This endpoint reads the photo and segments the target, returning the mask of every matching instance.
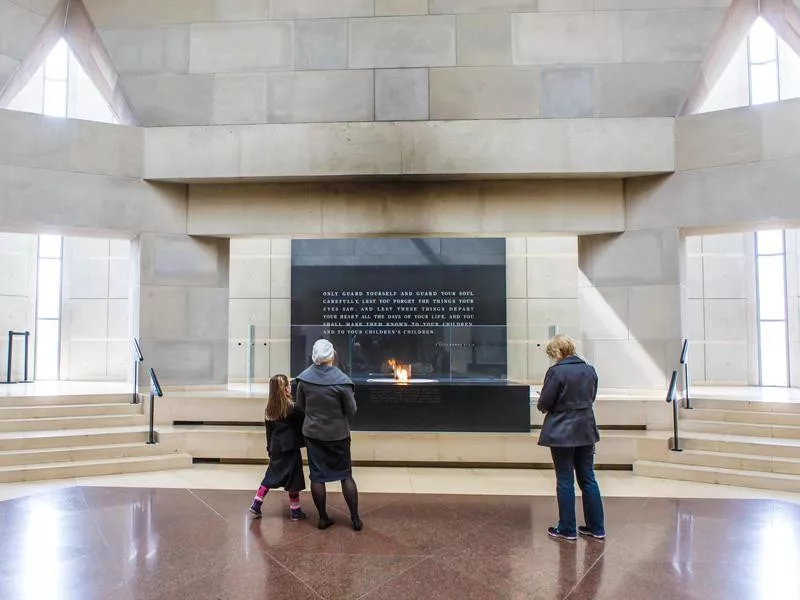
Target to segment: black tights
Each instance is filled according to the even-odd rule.
[[[358,516],[358,492],[356,484],[352,477],[341,481],[341,486],[344,497],[352,518]],[[311,482],[311,489],[312,497],[320,518],[328,518],[326,506],[326,488],[325,483]]]

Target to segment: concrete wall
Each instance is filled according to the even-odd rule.
[[[130,238],[142,231],[186,233],[186,186],[147,183],[142,181],[143,130],[137,128],[54,118],[0,109],[0,222],[5,230],[87,235]]]
[[[672,226],[682,228],[693,234],[714,231],[751,231],[756,228],[778,228],[800,224],[800,204],[797,200],[797,191],[800,187],[800,99],[679,118],[676,124],[676,173],[672,176],[635,178],[626,181],[626,221],[628,229],[642,229]]]
[[[145,359],[140,375],[141,383],[147,382],[146,367],[155,367],[163,385],[170,386],[224,384],[228,383],[228,366],[229,240],[193,238],[189,236],[145,233],[135,239],[133,245],[133,335],[139,338]]]
[[[121,78],[121,84],[143,125],[176,125],[394,120],[665,116],[675,115],[682,104],[710,44],[723,21],[730,0],[663,0],[641,4],[623,0],[569,3],[547,0],[432,0],[428,2],[385,0],[252,0],[245,2],[218,0],[176,0],[172,1],[84,0]]]
[[[497,182],[425,182],[214,185],[191,185],[189,195],[189,230],[192,235],[237,236],[273,235],[283,237],[343,237],[377,235],[468,236],[496,236],[503,237],[553,233],[569,234],[622,231],[624,220],[622,183],[614,180],[542,180]]]
[[[31,332],[30,349],[29,376],[33,377],[36,319],[36,285],[38,242],[36,235],[6,233],[0,233],[0,379],[5,382],[7,374],[7,334],[9,330]],[[22,341],[15,342],[15,356],[12,367],[12,380],[21,380],[23,376],[23,364]]]
[[[756,306],[756,278],[754,233],[741,233],[687,237],[687,284],[689,295],[687,315],[690,346],[691,382],[728,385],[759,385],[757,310]]]
[[[630,231],[617,235],[581,236],[578,247],[580,271],[579,294],[579,313],[580,333],[585,357],[597,367],[602,386],[614,388],[665,388],[672,370],[677,368],[685,325],[686,290],[685,245],[681,232],[676,229]]]
[[[279,238],[244,238],[230,240],[229,360],[229,379],[233,382],[243,382],[247,379],[248,331],[251,324],[256,326],[256,336],[254,352],[254,376],[256,381],[263,382],[278,373],[289,373],[290,366],[291,280],[291,240]]]
[[[578,245],[576,236],[554,237],[526,237],[507,238],[507,285],[508,345],[509,379],[541,383],[550,364],[545,352],[548,336],[548,327],[558,325],[562,333],[578,338]]]
[[[11,77],[34,44],[36,39],[59,0],[0,0],[0,92]]]
[[[132,349],[130,325],[131,245],[129,241],[97,238],[79,238],[65,237],[63,243],[62,307],[61,338],[61,379],[74,381],[87,380],[128,381],[131,377]]]

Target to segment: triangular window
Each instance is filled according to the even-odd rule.
[[[44,62],[20,91],[10,102],[6,108],[21,111],[54,116],[118,124],[119,120],[91,80],[65,40],[61,38],[52,49]]]
[[[745,38],[741,43],[728,66],[714,86],[698,112],[702,113],[795,98],[800,98],[800,57],[776,33],[770,24],[762,17],[758,17]]]

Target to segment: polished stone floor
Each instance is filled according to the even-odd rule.
[[[251,520],[246,513],[251,491],[86,487],[73,487],[0,502],[0,599],[194,600],[359,598],[372,599],[611,599],[798,600],[800,591],[800,506],[773,500],[607,498],[606,503],[608,540],[553,541],[545,534],[555,511],[553,498],[520,496],[362,494],[362,511],[366,530],[357,534],[347,527],[342,497],[331,493],[328,499],[339,524],[326,532],[316,531],[313,522],[292,523],[285,518],[285,495],[268,495],[262,520]],[[309,496],[303,495],[303,505],[313,514]]]

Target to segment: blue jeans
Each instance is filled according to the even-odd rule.
[[[574,536],[577,532],[575,506],[574,473],[577,478],[578,484],[582,492],[583,509],[586,525],[594,534],[604,534],[604,514],[602,500],[598,484],[595,477],[593,465],[594,455],[594,445],[575,447],[554,447],[550,449],[557,476],[557,496],[559,511],[559,519],[558,528],[561,533]]]

